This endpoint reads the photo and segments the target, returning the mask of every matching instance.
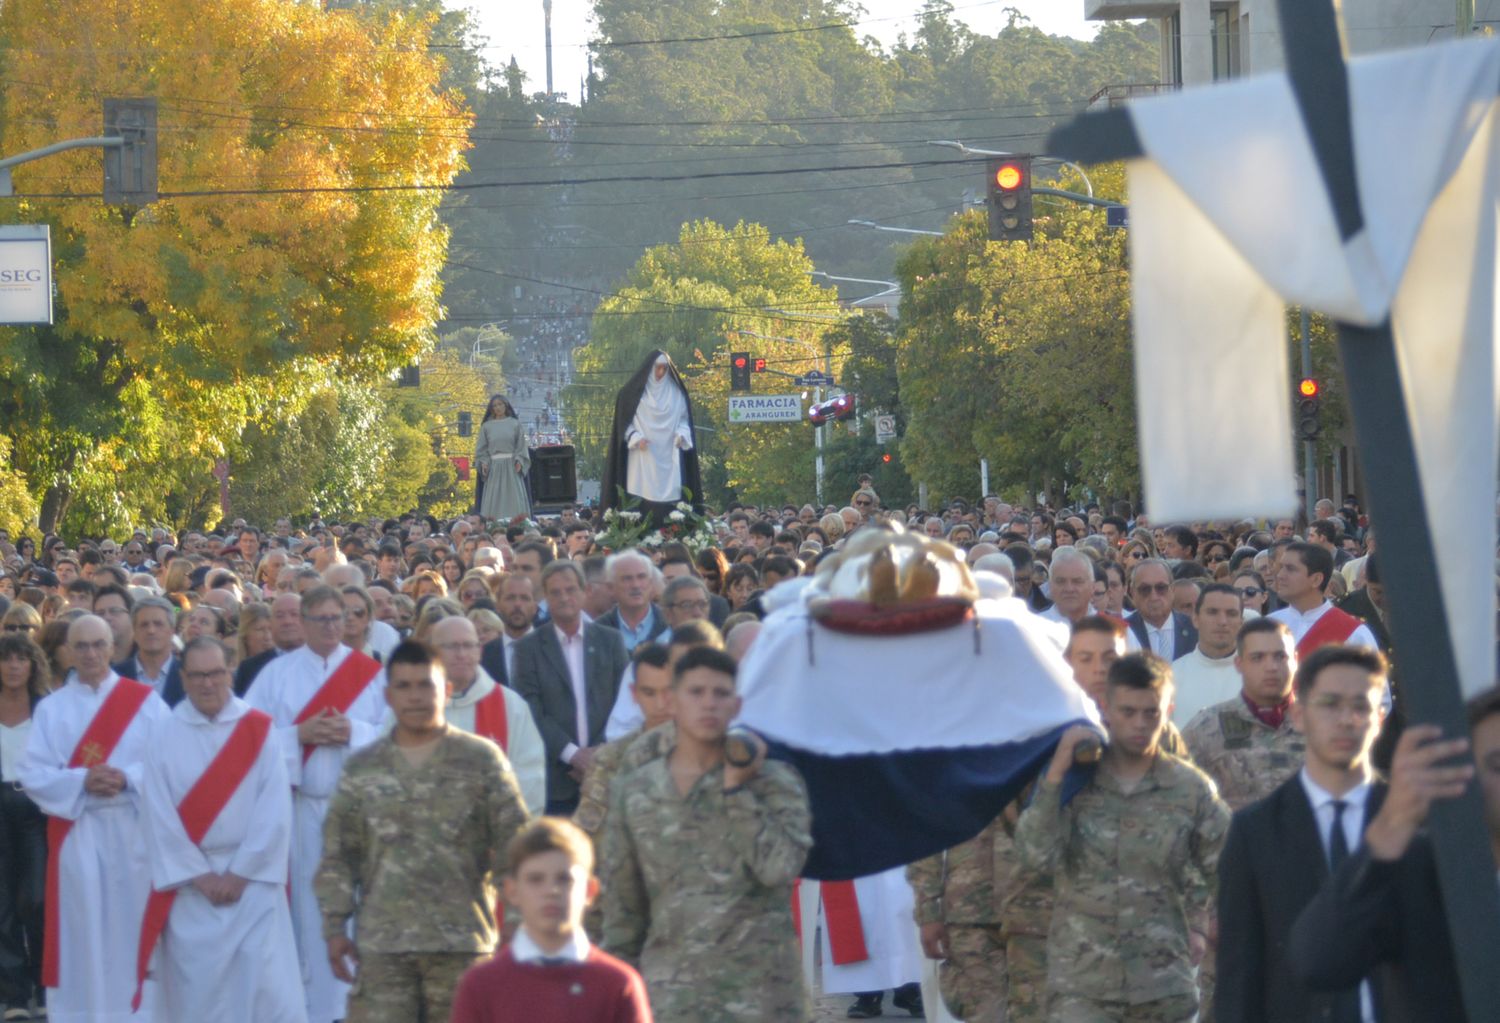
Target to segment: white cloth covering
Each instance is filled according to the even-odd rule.
[[[515,691],[499,685],[481,666],[475,680],[463,694],[456,695],[448,702],[445,713],[448,722],[455,727],[476,735],[476,705],[497,689],[503,694],[507,718],[507,741],[503,750],[516,777],[528,810],[534,816],[542,814],[545,804],[545,745],[526,701]],[[394,728],[394,715],[388,710],[381,730],[388,732]]]
[[[890,990],[905,984],[921,981],[923,959],[917,927],[914,921],[914,895],[905,875],[905,867],[855,879],[854,884],[868,959],[855,963],[834,966],[828,930],[823,914],[820,883],[804,880],[803,887],[813,886],[818,889],[817,910],[821,971],[821,991],[825,994],[841,994]]]
[[[1392,320],[1447,619],[1463,691],[1471,696],[1494,685],[1493,565],[1471,552],[1495,548],[1494,494],[1500,397],[1500,361],[1495,357],[1497,200],[1500,190],[1500,148],[1494,143],[1496,98],[1500,91],[1500,39],[1473,39],[1353,59],[1349,64],[1352,135],[1364,227],[1343,240],[1287,75],[1260,75],[1131,105],[1131,118],[1147,158],[1129,162],[1132,276],[1138,406],[1153,411],[1140,422],[1146,504],[1157,521],[1191,521],[1288,512],[1296,505],[1284,304],[1299,304],[1366,327]],[[1235,379],[1236,417],[1222,415],[1222,394],[1200,385],[1206,374]],[[1260,423],[1260,443],[1247,450],[1238,423]]]
[[[140,708],[106,762],[125,773],[128,785],[120,795],[108,798],[87,794],[83,786],[87,769],[67,767],[77,743],[120,677],[113,672],[96,690],[73,679],[38,703],[20,774],[25,791],[43,812],[75,822],[61,849],[59,868],[59,987],[48,991],[48,1018],[56,1023],[126,1023],[133,1020],[130,1003],[136,987],[135,955],[151,879],[139,808],[151,727],[170,712],[154,692]],[[147,983],[142,1010],[150,1010],[155,986]]]
[[[303,765],[295,718],[352,651],[341,644],[326,660],[306,646],[273,659],[257,677],[245,697],[248,704],[273,716],[272,733],[294,792],[294,825],[290,861],[291,910],[310,1023],[331,1023],[344,1017],[349,986],[334,977],[328,962],[320,912],[312,884],[322,855],[323,825],[346,756],[378,738],[385,711],[385,673],[380,671],[351,706],[346,716],[351,719],[351,741],[348,747],[319,746]]]
[[[676,502],[683,499],[680,449],[692,449],[694,443],[689,422],[686,396],[669,372],[657,380],[653,368],[626,434],[627,458],[625,489],[628,494],[658,502]],[[649,445],[642,451],[634,446],[643,438]],[[654,365],[669,365],[664,355]]]
[[[305,1023],[307,1015],[286,890],[292,823],[292,800],[279,747],[270,735],[252,767],[197,846],[188,838],[177,809],[251,708],[233,696],[214,720],[207,719],[186,700],[152,728],[143,793],[145,830],[153,883],[158,890],[177,890],[168,925],[157,948],[150,973],[157,981],[156,1023]],[[198,875],[229,872],[249,880],[239,901],[216,907],[190,883]]]

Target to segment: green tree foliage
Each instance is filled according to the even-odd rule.
[[[1106,227],[1102,210],[1062,203],[1038,207],[1037,235],[1033,243],[989,243],[984,214],[968,214],[942,238],[915,244],[897,267],[905,289],[899,369],[902,403],[912,413],[902,447],[909,472],[932,487],[936,496],[972,496],[979,491],[979,459],[990,460],[991,488],[1016,493],[1046,491],[1057,500],[1093,493],[1129,495],[1139,488],[1125,234]],[[1100,196],[1120,198],[1123,182],[1121,169],[1097,170],[1092,177]]]

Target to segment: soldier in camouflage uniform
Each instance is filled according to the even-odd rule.
[[[464,970],[492,952],[499,938],[494,908],[508,842],[529,820],[518,784],[504,753],[493,742],[449,726],[442,715],[448,687],[434,653],[422,644],[407,641],[391,653],[386,698],[397,720],[394,731],[347,759],[325,823],[323,859],[315,881],[334,973],[354,983],[346,1023],[440,1023],[448,1018],[453,993]],[[359,946],[345,935],[352,918]]]
[[[640,645],[632,657],[632,695],[645,717],[643,725],[618,739],[600,747],[581,785],[580,803],[573,816],[574,822],[594,840],[597,853],[608,808],[611,783],[628,761],[632,769],[664,753],[666,749],[657,737],[630,753],[637,739],[670,721],[669,693],[671,680],[670,652],[667,647],[653,642]]]
[[[945,852],[909,865],[906,873],[915,895],[914,917],[920,929],[923,951],[930,958],[943,960],[939,968],[940,991],[952,1015],[970,1023],[990,1023],[1000,1019],[1006,992],[1006,961],[1000,909],[1005,857],[1011,849],[1003,815],[984,829],[978,836]]]
[[[670,752],[614,779],[604,841],[604,948],[638,967],[646,982],[655,1019],[662,1023],[798,1023],[810,1017],[791,914],[790,894],[812,844],[810,811],[803,782],[789,765],[765,761],[763,745],[751,765],[739,768],[724,761],[724,735],[740,704],[734,690],[735,662],[719,649],[699,648],[688,651],[674,669],[673,692],[677,739]]]
[[[1151,654],[1135,654],[1116,661],[1109,669],[1105,709],[1110,741],[1093,777],[1065,808],[1061,804],[1061,786],[1078,744],[1095,733],[1082,725],[1065,732],[1033,802],[1020,817],[1015,842],[1024,869],[1055,871],[1056,903],[1047,946],[1049,1019],[1053,1023],[1187,1023],[1198,1015],[1195,964],[1205,945],[1214,876],[1231,815],[1208,778],[1191,765],[1161,752],[1159,744],[1171,696],[1170,666]]]
[[[1305,739],[1293,726],[1290,717],[1296,656],[1292,635],[1283,623],[1266,617],[1253,619],[1240,628],[1234,665],[1242,678],[1242,694],[1199,712],[1188,725],[1183,737],[1196,764],[1215,781],[1220,795],[1233,812],[1262,799],[1299,770],[1304,760]],[[1200,967],[1199,984],[1202,1015],[1199,1023],[1213,1023],[1216,947],[1212,942]]]
[[[1216,782],[1222,798],[1234,812],[1265,797],[1300,769],[1305,754],[1305,740],[1292,726],[1290,713],[1296,657],[1292,635],[1284,624],[1269,618],[1258,618],[1240,628],[1234,665],[1241,675],[1243,689],[1241,695],[1197,713],[1183,735],[1195,763]]]

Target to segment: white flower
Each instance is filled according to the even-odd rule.
[[[620,513],[621,518],[628,522],[636,522],[640,520],[642,516],[642,513],[635,511],[625,511]]]
[[[679,501],[676,505],[676,509],[686,512],[692,510],[692,505],[686,501]]]
[[[669,521],[680,522],[685,520],[685,516],[681,510],[673,510],[668,516]]]

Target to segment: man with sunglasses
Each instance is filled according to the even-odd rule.
[[[1160,559],[1147,559],[1137,563],[1130,575],[1130,590],[1137,610],[1126,618],[1130,630],[1127,639],[1128,650],[1150,652],[1170,663],[1194,649],[1198,642],[1198,632],[1188,615],[1174,612],[1172,608],[1172,575],[1167,562]]]

